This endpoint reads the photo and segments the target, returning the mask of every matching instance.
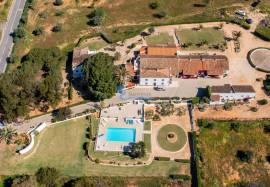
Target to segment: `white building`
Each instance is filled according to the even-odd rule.
[[[168,69],[158,69],[156,70],[141,70],[140,75],[140,85],[143,86],[169,86],[171,82],[170,70]]]
[[[251,85],[234,85],[226,84],[222,86],[214,86],[210,87],[211,95],[211,104],[222,104],[229,101],[240,101],[253,99],[256,97],[256,93],[254,89]]]

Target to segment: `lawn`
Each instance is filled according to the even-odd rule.
[[[148,45],[152,46],[159,45],[175,45],[175,43],[173,37],[169,35],[170,34],[163,32],[165,33],[160,33],[157,35],[151,35],[146,37],[146,41]]]
[[[146,131],[150,131],[151,129],[151,121],[145,121],[144,124],[144,130]]]
[[[151,134],[144,134],[144,140],[147,152],[151,152]]]
[[[88,125],[88,121],[82,118],[58,124],[47,129],[45,131],[38,135],[38,139],[37,144],[33,151],[29,155],[23,156],[18,156],[8,147],[1,149],[0,156],[0,175],[4,175],[23,174],[23,173],[32,174],[39,168],[43,166],[49,166],[57,168],[63,175],[74,176],[117,176],[167,176],[171,173],[180,172],[179,169],[183,164],[172,161],[166,162],[158,161],[154,161],[151,165],[138,167],[128,167],[106,166],[93,163],[87,160],[85,156],[82,147],[83,143],[86,142],[86,129]]]
[[[208,128],[201,128],[198,138],[198,147],[200,155],[201,178],[203,182],[203,186],[230,186],[237,182],[248,183],[254,182],[260,184],[259,186],[270,186],[269,169],[269,162],[267,163],[266,159],[267,153],[269,156],[270,150],[270,142],[269,133],[264,132],[264,126],[265,124],[269,125],[269,121],[241,122],[237,130],[231,130],[231,122],[223,122],[212,122],[213,125],[208,125]],[[251,151],[253,155],[250,162],[247,163],[239,160],[236,156],[238,150]]]
[[[198,44],[199,44],[204,41],[206,42],[206,45],[202,46],[200,46],[200,48],[207,47],[215,45],[222,44],[225,42],[224,35],[223,31],[212,28],[202,28],[201,30],[187,29],[178,30],[177,32],[177,36],[182,45],[185,44],[191,45],[187,47],[190,48],[199,48]]]
[[[180,127],[176,125],[172,124],[168,124],[160,129],[158,133],[157,139],[160,146],[162,148],[165,150],[172,151],[177,151],[181,149],[186,143],[187,141],[187,137],[184,130]],[[168,139],[168,135],[171,133],[174,133],[174,141],[171,141],[171,143]]]

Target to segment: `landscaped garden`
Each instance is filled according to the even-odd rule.
[[[89,141],[89,134],[86,130],[89,125],[89,120],[84,118],[80,118],[78,119],[64,122],[48,128],[43,132],[37,136],[37,142],[32,152],[24,156],[18,156],[15,152],[14,148],[9,146],[3,146],[0,153],[0,159],[1,175],[26,174],[34,174],[39,168],[48,166],[56,168],[62,175],[73,176],[93,175],[104,176],[167,176],[170,174],[180,174],[179,168],[184,163],[177,163],[173,161],[153,161],[149,166],[127,167],[107,166],[92,162],[86,157],[84,147],[85,143]],[[119,155],[119,153],[104,154],[102,153],[94,153],[100,158],[105,158],[109,159],[114,158],[117,160],[132,160],[124,155]],[[91,129],[95,132],[95,126]]]
[[[201,25],[200,27],[191,29],[186,29],[178,30],[176,33],[179,40],[180,41],[183,48],[193,49],[202,48],[206,48],[204,49],[211,48],[223,50],[226,47],[226,43],[224,38],[224,34],[221,28],[221,26],[214,28],[203,28]]]
[[[146,41],[149,46],[162,45],[175,45],[175,43],[173,37],[169,35],[170,34],[163,32],[165,33],[160,33],[156,35],[151,35],[146,37]]]
[[[200,133],[197,138],[198,142],[197,147],[198,149],[197,158],[199,162],[199,177],[204,187],[205,186],[247,186],[251,185],[262,186],[269,186],[270,182],[269,174],[270,150],[270,141],[269,134],[270,130],[269,121],[240,122],[238,121],[215,121],[199,120],[198,124],[200,127]]]
[[[184,147],[184,146],[187,142],[187,137],[185,133],[185,132],[180,126],[172,124],[167,124],[169,125],[166,125],[159,130],[157,138],[159,144],[161,148],[165,150],[174,152],[179,150]]]

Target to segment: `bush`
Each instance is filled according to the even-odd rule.
[[[97,157],[97,159],[95,159],[95,163],[98,164],[100,163],[100,161]]]
[[[153,121],[160,121],[161,119],[159,115],[157,114],[156,113],[153,117]]]
[[[55,0],[54,5],[57,6],[61,6],[63,4],[63,0]]]
[[[259,100],[256,102],[260,105],[264,105],[268,104],[268,101],[265,99],[261,99],[263,100]]]
[[[195,97],[193,98],[192,98],[191,102],[194,106],[195,105],[199,104],[200,100],[200,98],[199,97]]]
[[[258,110],[258,108],[256,107],[252,107],[251,106],[250,111],[255,112],[259,111]]]
[[[42,19],[47,19],[49,15],[50,14],[46,11],[44,11],[38,14],[38,16]]]
[[[236,156],[240,161],[245,162],[250,162],[253,156],[253,152],[249,151],[238,150]]]
[[[42,27],[37,27],[32,33],[33,35],[38,36],[43,34],[44,28]]]
[[[224,110],[228,111],[232,110],[233,104],[231,103],[227,103],[229,102],[225,103],[223,107],[224,109]]]
[[[62,25],[58,24],[56,25],[52,28],[52,32],[61,32],[62,30]]]
[[[150,8],[153,9],[157,9],[159,7],[159,3],[157,2],[151,2],[149,5]]]
[[[64,120],[72,114],[70,113],[72,113],[70,108],[66,107],[62,108],[60,108],[60,109],[53,112],[54,118],[56,121],[62,121]]]
[[[96,26],[98,26],[102,24],[105,18],[105,10],[102,8],[96,8],[88,17],[90,18],[89,25]]]
[[[59,176],[59,172],[54,168],[47,167],[43,168],[40,168],[36,173],[36,178],[38,183],[42,185],[49,186],[49,187],[56,186],[56,180],[57,180]]]
[[[154,157],[154,160],[161,161],[170,161],[170,158],[168,157]]]
[[[132,158],[140,158],[144,157],[146,153],[145,148],[145,143],[142,141],[140,141],[140,142],[132,144],[130,147],[129,157],[130,156]]]
[[[239,132],[240,127],[240,123],[236,122],[232,122],[230,125],[230,130],[232,130],[236,132]]]
[[[24,28],[22,27],[18,27],[18,28],[14,30],[13,35],[12,33],[13,40],[15,43],[20,39],[24,38],[26,36],[26,32]]]
[[[63,16],[64,15],[64,11],[58,10],[57,10],[55,14],[55,16]]]
[[[166,12],[162,11],[160,12],[159,12],[155,14],[154,13],[154,17],[161,19],[162,18],[166,17],[167,13],[166,15]]]

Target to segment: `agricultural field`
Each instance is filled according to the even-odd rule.
[[[177,31],[177,36],[183,47],[184,46],[187,48],[207,48],[219,45],[221,45],[225,43],[224,34],[222,30],[221,29],[209,28],[196,28],[192,29],[185,29]]]
[[[208,121],[204,120],[199,122],[199,126],[201,126],[200,134],[198,136],[198,142],[199,160],[200,176],[203,186],[228,186],[244,184],[256,184],[259,186],[270,186],[270,162],[269,164],[270,154],[269,121],[240,122],[236,121],[224,122],[226,121]]]
[[[35,0],[28,13],[28,21],[25,27],[26,36],[18,42],[15,48],[14,55],[21,57],[32,48],[37,47],[48,47],[57,46],[66,51],[71,50],[77,43],[80,38],[86,36],[94,37],[98,33],[102,33],[107,36],[108,41],[113,42],[120,41],[138,34],[145,28],[152,25],[198,22],[203,22],[217,20],[221,19],[220,8],[229,8],[235,5],[239,6],[247,4],[249,2],[235,0],[213,1],[209,4],[205,3],[207,1],[183,0],[157,0],[158,6],[152,9],[149,5],[152,1],[148,0],[129,1],[125,0],[120,1],[116,0],[106,1],[101,0],[97,1],[80,1],[72,0],[64,1],[64,4],[60,6],[55,6],[52,0],[45,1],[41,0]],[[92,7],[102,7],[104,11],[105,15],[104,21],[97,27],[89,26],[89,15],[95,9]],[[44,34],[37,36],[32,35],[33,31],[42,27]],[[52,32],[53,26],[61,25],[61,32]],[[204,6],[196,6],[201,3]]]
[[[20,156],[15,153],[15,148],[1,144],[0,155],[0,166],[1,168],[0,175],[27,174],[34,174],[38,168],[47,166],[54,167],[60,171],[62,175],[71,176],[123,176],[127,177],[154,176],[167,176],[170,174],[179,174],[181,167],[185,163],[180,163],[172,161],[153,161],[153,163],[147,166],[129,167],[124,167],[106,166],[90,162],[85,156],[85,153],[82,147],[87,140],[86,135],[86,129],[88,125],[88,121],[84,118],[83,118],[61,123],[50,127],[36,137],[38,137],[35,147],[32,152],[25,156]],[[108,155],[111,157],[116,155]]]

